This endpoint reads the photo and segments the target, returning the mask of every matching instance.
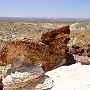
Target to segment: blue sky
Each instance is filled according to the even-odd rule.
[[[40,17],[53,18],[51,17],[56,18],[90,18],[90,0],[0,0],[0,16],[5,17]]]

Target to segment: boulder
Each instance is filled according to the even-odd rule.
[[[83,65],[89,65],[90,63],[90,61],[87,59],[83,60],[80,60],[80,63]]]
[[[25,90],[23,89],[28,90],[43,90],[43,89],[47,90],[51,88],[52,88],[53,84],[52,80],[48,77],[50,76],[45,75],[45,71],[43,70],[41,66],[34,65],[30,64],[23,64],[17,67],[13,65],[11,69],[8,70],[6,74],[3,78],[3,82],[2,80],[3,84],[3,89],[8,90]]]
[[[41,39],[41,40],[36,41],[29,39],[26,38],[21,40],[7,41],[5,41],[5,47],[3,48],[2,49],[0,53],[0,60],[8,64],[12,64],[14,60],[16,60],[17,55],[21,55],[22,54],[24,55],[26,59],[25,60],[21,62],[21,64],[24,63],[28,63],[36,65],[41,65],[45,71],[47,71],[59,66],[62,64],[63,64],[66,62],[62,63],[64,59],[65,61],[67,50],[68,50],[67,45],[67,44],[69,41],[69,37],[70,31],[69,26],[64,26],[64,27],[57,29],[52,30],[42,34]]]

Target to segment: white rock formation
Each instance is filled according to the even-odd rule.
[[[40,90],[47,89],[47,90],[53,86],[52,80],[46,75],[44,75],[45,73],[43,69],[39,66],[33,65],[23,65],[21,66],[16,68],[15,71],[16,72],[11,73],[11,71],[9,70],[6,75],[7,76],[3,77],[3,81],[1,82],[3,82],[3,86],[4,88],[2,89],[7,90],[24,90],[22,89],[27,90]]]

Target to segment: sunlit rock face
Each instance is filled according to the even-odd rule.
[[[69,40],[69,36],[70,32],[69,26],[65,26],[63,27],[58,29],[54,29],[43,34],[42,33],[41,40],[36,41],[29,39],[25,38],[25,39],[10,41],[5,41],[5,47],[3,48],[2,49],[0,53],[0,60],[6,63],[13,63],[14,59],[15,61],[18,54],[19,55],[23,54],[25,57],[25,58],[23,61],[22,58],[20,64],[24,63],[28,63],[36,65],[41,65],[45,71],[47,71],[53,69],[53,68],[61,65],[65,63],[66,54],[68,49],[67,46]]]

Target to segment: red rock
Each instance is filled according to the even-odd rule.
[[[70,49],[69,52],[73,54],[78,54],[77,50],[73,48],[74,49]]]
[[[82,47],[76,50],[78,53],[84,53],[84,48]]]
[[[88,51],[87,56],[90,57],[90,52],[89,53]]]
[[[83,54],[82,52],[82,56],[88,56],[88,54],[85,49]]]
[[[87,53],[90,52],[90,47],[88,47],[87,52]]]
[[[64,26],[64,27],[57,29],[55,29],[52,31],[47,32],[43,34],[42,35],[41,40],[42,38],[42,42],[55,40],[56,39],[61,38],[62,40],[67,38],[65,37],[68,37],[70,33],[69,26]]]
[[[80,63],[83,65],[89,65],[90,63],[90,61],[87,59],[83,60],[80,60]]]
[[[66,54],[68,49],[67,48],[67,44],[69,40],[69,36],[70,32],[69,26],[64,26],[66,27],[63,27],[59,29],[55,29],[51,31],[47,32],[43,34],[42,33],[41,40],[37,41],[36,41],[29,39],[26,38],[21,40],[10,41],[6,41],[5,43],[6,47],[4,48],[6,48],[6,52],[0,54],[1,56],[0,55],[0,60],[6,63],[10,63],[12,64],[14,60],[16,60],[17,55],[22,54],[27,58],[22,62],[23,64],[26,63],[36,64],[35,65],[41,64],[45,71],[51,70],[54,66],[59,66],[62,61],[66,58]]]
[[[79,44],[81,43],[72,45],[72,49],[69,50],[70,53],[75,54],[81,56],[86,56],[90,57],[90,45],[88,44],[89,45],[85,44]]]
[[[82,47],[83,45],[79,43],[72,45],[72,48],[78,49]]]

